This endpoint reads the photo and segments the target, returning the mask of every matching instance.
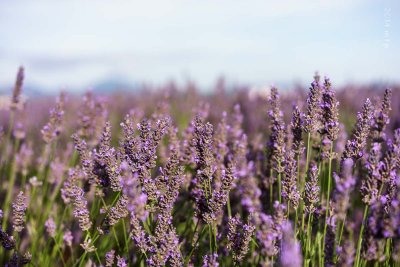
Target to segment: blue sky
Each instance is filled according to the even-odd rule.
[[[309,83],[315,71],[319,70],[321,74],[328,75],[339,85],[349,82],[400,82],[400,55],[399,51],[400,31],[399,1],[392,0],[316,1],[267,1],[205,0],[201,1],[187,0],[173,1],[20,1],[2,0],[0,6],[0,85],[12,85],[17,67],[21,64],[25,66],[27,83],[39,86],[46,90],[73,89],[86,89],[100,81],[111,79],[120,79],[126,82],[148,82],[159,84],[172,79],[179,81],[193,79],[205,88],[213,84],[216,78],[223,73],[229,81],[257,85],[264,85],[294,82]]]

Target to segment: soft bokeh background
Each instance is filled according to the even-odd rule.
[[[68,91],[83,91],[93,87],[107,90],[125,86],[133,88],[143,82],[155,85],[173,80],[178,83],[193,80],[197,82],[202,90],[209,90],[218,76],[224,75],[229,82],[258,86],[274,83],[286,89],[295,83],[305,85],[310,82],[315,71],[319,70],[322,75],[329,75],[337,85],[377,83],[383,84],[399,82],[400,56],[399,50],[400,30],[399,1],[394,0],[316,1],[266,1],[262,0],[240,1],[225,0],[217,1],[152,1],[20,1],[2,0],[0,6],[0,90],[8,90],[13,83],[17,67],[22,64],[26,69],[26,87],[39,92],[55,92],[63,88]]]

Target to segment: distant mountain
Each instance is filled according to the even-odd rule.
[[[106,79],[102,81],[98,82],[91,86],[90,87],[94,93],[104,94],[108,94],[112,93],[116,91],[137,91],[139,88],[139,84],[131,82],[126,79],[122,78],[109,78],[111,79]]]
[[[51,94],[52,93],[48,93],[40,87],[35,85],[29,84],[25,84],[23,87],[22,94],[30,98],[39,97]],[[0,85],[0,95],[12,95],[13,85]]]

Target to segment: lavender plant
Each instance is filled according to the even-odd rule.
[[[268,96],[251,94],[242,88],[229,94],[224,91],[225,85],[219,82],[216,94],[205,96],[196,92],[192,83],[181,91],[170,85],[157,92],[130,95],[102,97],[90,92],[81,98],[63,93],[54,102],[32,99],[26,104],[22,95],[25,72],[20,67],[7,110],[1,110],[0,148],[2,152],[0,162],[0,266],[15,266],[208,266],[400,266],[400,193],[399,170],[400,166],[399,91],[396,87],[384,90],[382,101],[370,101],[379,91],[357,91],[358,99],[363,97],[366,102],[355,101],[350,90],[335,90],[329,78],[314,77],[308,92],[285,92],[280,94],[274,86]],[[268,116],[260,111],[267,109]]]

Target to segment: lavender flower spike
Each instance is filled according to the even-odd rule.
[[[334,172],[333,175],[335,182],[336,186],[333,192],[332,204],[334,208],[335,214],[339,220],[344,220],[348,208],[350,204],[350,195],[354,188],[355,183],[355,179],[352,175],[352,168],[354,163],[352,159],[347,159],[343,162],[340,176]]]
[[[25,219],[25,213],[27,208],[26,199],[22,191],[18,194],[16,201],[12,204],[13,212],[13,227],[16,232],[20,232],[24,229]]]
[[[293,137],[293,140],[292,147],[296,155],[300,155],[303,151],[304,149],[304,145],[302,140],[303,122],[303,114],[300,110],[298,106],[295,106],[292,117],[291,125],[291,129]]]
[[[389,123],[390,122],[389,113],[391,110],[391,102],[392,92],[390,88],[386,89],[384,94],[384,98],[382,102],[381,108],[375,112],[371,129],[371,135],[375,143],[376,142],[382,142],[386,140],[386,136],[384,132],[386,127]]]
[[[294,158],[294,152],[291,150],[286,153],[284,178],[282,182],[282,197],[288,201],[295,209],[297,208],[299,203],[300,195],[299,191],[297,189],[297,163],[295,159]]]
[[[64,100],[65,96],[63,92],[60,95],[59,99],[57,100],[56,107],[50,110],[50,118],[48,123],[43,127],[41,131],[44,141],[48,144],[52,142],[59,135],[61,131],[62,120],[64,115]]]
[[[319,77],[313,81],[311,85],[307,100],[307,113],[305,118],[304,127],[304,131],[307,133],[311,133],[315,132],[320,129],[320,123],[321,109],[320,105],[321,97],[321,88],[319,82]]]
[[[128,216],[128,208],[127,210],[128,199],[123,193],[118,200],[114,207],[112,207],[106,218],[107,225],[111,226],[116,224],[119,220],[127,216]]]
[[[313,162],[312,162],[308,172],[308,177],[310,177],[310,179],[306,182],[305,189],[305,209],[307,213],[312,214],[315,212],[317,203],[319,202],[320,188],[318,185],[318,179],[319,171],[317,165]]]
[[[108,252],[105,255],[105,259],[106,263],[105,266],[108,267],[112,267],[114,263],[115,257],[115,250],[112,250]]]
[[[16,243],[13,237],[8,235],[5,231],[4,233],[0,228],[0,242],[4,249],[7,250],[11,250],[15,248]]]
[[[74,210],[73,213],[75,217],[79,219],[79,225],[82,230],[82,231],[86,231],[90,229],[92,225],[92,223],[89,216],[90,215],[89,211],[87,207],[87,201],[84,196],[84,192],[81,188],[77,186],[73,186],[71,194],[72,194]]]
[[[208,255],[203,256],[203,262],[202,267],[219,267],[218,258],[218,254],[216,253],[212,253],[214,254]]]
[[[20,96],[22,91],[22,87],[24,78],[24,67],[22,66],[20,66],[18,70],[18,71],[15,84],[13,91],[12,99],[10,108],[13,110],[17,109],[18,105],[20,101]]]
[[[302,266],[302,258],[300,244],[296,241],[291,224],[289,222],[285,222],[282,229],[283,231],[283,237],[281,246],[280,265],[283,267],[297,267]]]
[[[371,149],[366,162],[366,166],[367,172],[366,179],[362,180],[362,184],[360,190],[362,194],[363,198],[363,202],[368,205],[372,204],[378,196],[378,190],[380,186],[381,176],[381,171],[380,173],[381,166],[380,162],[381,154],[381,143],[374,143]]]
[[[269,110],[269,115],[271,119],[271,134],[268,146],[270,150],[269,155],[271,165],[277,173],[281,173],[284,171],[283,164],[284,159],[285,155],[285,126],[284,122],[282,118],[283,114],[280,108],[280,104],[278,91],[274,86],[271,90],[271,94],[269,100],[271,107],[270,112]]]
[[[51,216],[47,221],[46,219],[45,226],[46,230],[49,235],[49,236],[54,238],[56,233],[55,234],[56,228],[56,226],[53,218]]]
[[[326,135],[331,142],[336,140],[338,136],[339,131],[338,112],[338,107],[339,103],[336,99],[334,92],[331,88],[331,84],[329,78],[325,78],[324,89],[322,95],[322,101],[321,105],[322,115],[323,127],[320,131],[321,133]]]
[[[234,260],[236,264],[241,263],[247,253],[249,249],[249,244],[255,229],[255,226],[249,223],[243,224],[238,214],[236,216],[229,219],[228,226],[228,243],[227,247],[231,252]]]
[[[363,107],[362,112],[357,114],[357,121],[355,131],[354,131],[352,140],[348,140],[343,153],[342,158],[342,162],[346,159],[351,158],[355,161],[363,156],[363,151],[366,144],[367,138],[369,134],[370,127],[372,116],[372,107],[371,100],[367,99]]]

